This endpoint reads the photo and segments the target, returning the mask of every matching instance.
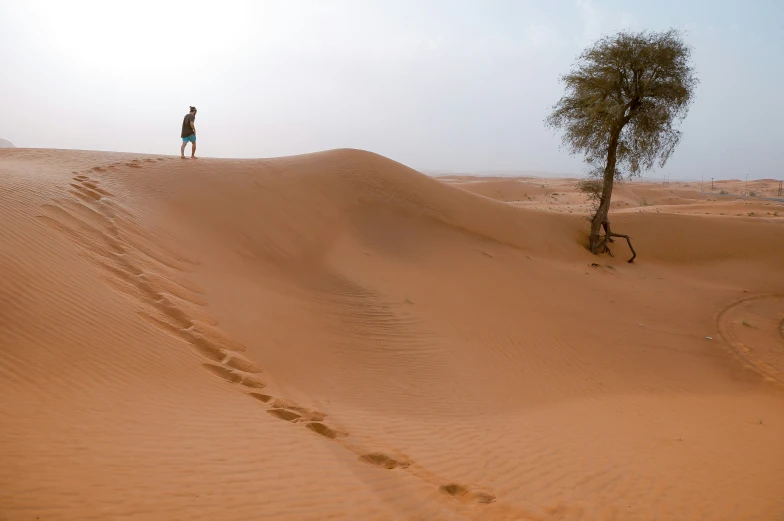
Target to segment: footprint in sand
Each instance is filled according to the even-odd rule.
[[[456,482],[447,482],[439,486],[439,490],[443,493],[463,503],[486,504],[495,502],[496,496],[492,493],[486,490],[478,489],[474,489]],[[388,470],[407,469],[414,463],[403,457],[393,457],[381,452],[373,452],[360,455],[359,459],[364,462]],[[417,475],[426,482],[433,484],[438,478],[434,476],[430,476],[424,477],[416,471],[413,475]]]
[[[237,383],[250,388],[263,388],[267,386],[261,379],[254,375],[243,375],[229,368],[219,365],[207,363],[203,363],[202,367],[212,374],[230,383]]]
[[[240,375],[222,366],[213,364],[203,363],[202,367],[210,373],[231,383],[238,383],[243,379]]]
[[[487,504],[495,501],[495,495],[489,492],[483,491],[474,491],[465,486],[458,483],[449,483],[440,486],[438,490],[462,502],[469,503],[474,503]]]
[[[349,434],[338,430],[326,425],[323,421],[326,417],[326,414],[308,409],[294,404],[286,400],[277,399],[269,395],[258,393],[247,393],[252,397],[270,405],[270,407],[266,412],[272,416],[293,423],[304,423],[308,429],[322,436],[332,440],[346,438]]]
[[[349,434],[347,433],[336,430],[320,422],[311,422],[306,425],[308,429],[320,435],[330,439],[339,439],[348,437]]]
[[[251,373],[261,373],[262,369],[256,364],[250,360],[235,354],[232,354],[230,358],[224,362],[224,364],[235,369],[246,372]]]
[[[404,460],[396,459],[380,452],[375,452],[362,455],[358,458],[366,463],[390,470],[408,468],[411,464],[411,462]]]
[[[269,414],[280,419],[294,423],[301,419],[301,415],[293,411],[285,409],[268,409],[267,412]]]

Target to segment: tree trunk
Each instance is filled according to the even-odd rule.
[[[608,155],[603,180],[602,192],[598,209],[592,220],[590,240],[590,250],[594,255],[606,252],[612,255],[607,243],[613,241],[612,237],[625,238],[633,255],[628,262],[633,262],[636,257],[636,253],[633,247],[629,236],[612,232],[608,216],[610,206],[616,166],[618,142],[623,123],[613,130],[608,148]],[[602,228],[605,232],[603,236],[599,235]]]
[[[604,170],[603,187],[598,209],[592,220],[590,239],[590,251],[594,254],[601,253],[606,245],[606,241],[611,238],[607,235],[603,238],[599,235],[602,228],[607,219],[610,206],[616,166],[616,155],[619,138],[622,127],[620,126],[612,131],[608,151],[606,165]]]

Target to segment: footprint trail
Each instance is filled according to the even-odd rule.
[[[497,501],[492,492],[444,479],[422,467],[406,457],[380,451],[369,451],[352,441],[349,433],[333,425],[326,414],[259,390],[268,388],[260,375],[264,370],[242,354],[248,348],[219,329],[215,320],[206,313],[203,290],[187,278],[188,268],[198,263],[179,252],[172,251],[140,226],[134,223],[133,214],[116,201],[115,195],[93,176],[119,168],[143,168],[143,164],[155,161],[146,159],[92,168],[82,172],[75,172],[67,192],[74,198],[58,200],[41,208],[40,222],[62,233],[84,250],[88,257],[105,272],[108,283],[142,306],[140,315],[150,324],[189,345],[192,351],[204,360],[201,365],[205,372],[241,390],[264,407],[269,417],[300,426],[325,439],[337,443],[359,460],[382,471],[406,472],[440,491],[445,501],[453,501],[456,508],[466,505],[486,505]],[[502,510],[522,516],[528,515],[506,504]]]

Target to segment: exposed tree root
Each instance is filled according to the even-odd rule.
[[[592,237],[592,243],[598,242],[595,248],[591,248],[594,254],[608,253],[611,257],[613,255],[608,245],[609,242],[614,242],[613,237],[625,238],[632,253],[632,257],[627,262],[632,263],[636,257],[636,252],[634,249],[629,235],[615,233],[611,231],[609,220],[605,220],[602,225],[606,235]]]

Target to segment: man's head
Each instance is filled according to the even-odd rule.
[[[194,115],[198,112],[197,111],[196,107],[192,106],[190,106],[190,113]]]

